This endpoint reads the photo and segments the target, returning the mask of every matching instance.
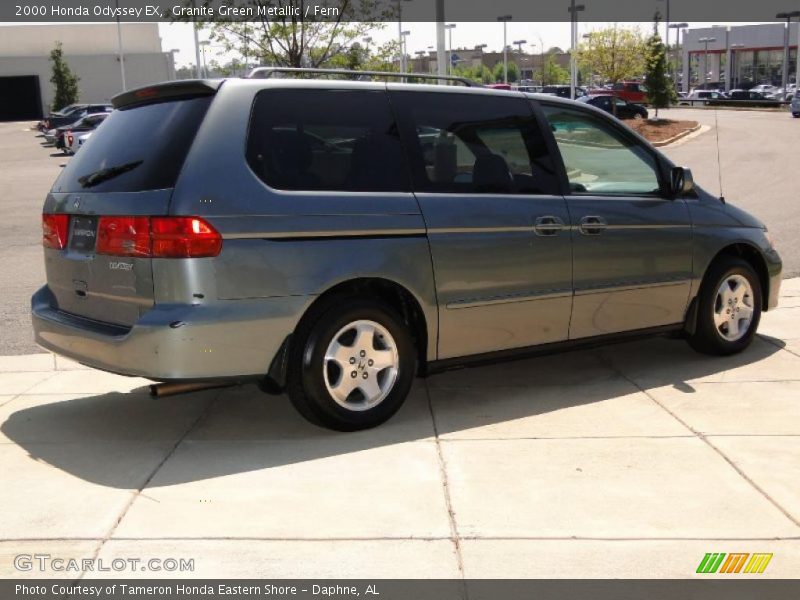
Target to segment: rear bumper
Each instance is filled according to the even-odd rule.
[[[36,343],[44,348],[94,368],[130,376],[139,376],[161,381],[247,378],[266,374],[284,339],[290,334],[312,298],[300,296],[228,301],[202,305],[156,305],[146,313],[130,329],[82,319],[59,311],[48,287],[44,286],[32,296],[32,320]]]

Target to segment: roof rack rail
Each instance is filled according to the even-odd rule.
[[[384,77],[406,79],[421,79],[450,81],[463,84],[468,87],[482,87],[466,77],[448,76],[442,76],[425,73],[407,73],[376,71],[367,71],[339,69],[305,68],[283,67],[255,67],[245,78],[262,79],[270,78],[275,74],[285,73],[294,74],[336,75],[354,77]]]

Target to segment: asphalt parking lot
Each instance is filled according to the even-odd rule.
[[[37,350],[29,341],[28,296],[43,280],[39,234],[40,203],[65,158],[55,157],[20,123],[0,125],[0,190],[6,210],[0,230],[0,256],[3,260],[0,367],[0,577],[97,577],[98,572],[17,572],[14,556],[41,553],[63,558],[194,559],[193,572],[118,571],[101,575],[131,577],[412,577],[416,578],[573,577],[692,577],[704,555],[711,552],[773,553],[763,577],[797,577],[800,559],[800,277],[783,282],[781,307],[764,315],[755,344],[742,355],[716,359],[694,353],[682,340],[659,338],[440,374],[418,382],[400,413],[382,428],[354,434],[338,434],[310,426],[296,414],[286,397],[265,396],[250,385],[152,400],[145,381],[96,372]],[[726,195],[768,222],[790,272],[800,273],[800,251],[792,235],[797,216],[794,121],[783,113],[719,113],[720,136],[741,148],[721,151]],[[717,165],[713,130],[665,151],[677,160],[692,167],[698,181],[713,191]],[[752,115],[778,139],[770,141],[743,128]],[[671,115],[708,122],[713,113],[675,109]],[[763,160],[752,145],[768,147]]]

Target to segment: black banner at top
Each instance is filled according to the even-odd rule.
[[[437,0],[1,0],[0,5],[0,22],[105,22],[119,20],[128,22],[163,21],[276,21],[296,19],[330,21],[435,22]],[[549,22],[570,21],[572,5],[581,22],[651,22],[657,10],[662,20],[667,18],[672,22],[766,22],[779,20],[776,14],[800,10],[800,0],[443,0],[444,20],[460,22],[491,22],[510,15],[511,20],[521,22]]]

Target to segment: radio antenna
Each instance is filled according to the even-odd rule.
[[[720,154],[719,126],[718,117],[718,108],[715,107],[714,110],[715,124],[716,144],[717,155],[718,171],[718,179],[720,196],[719,198],[722,203],[725,203],[725,199],[723,191],[722,174],[722,170]]]

